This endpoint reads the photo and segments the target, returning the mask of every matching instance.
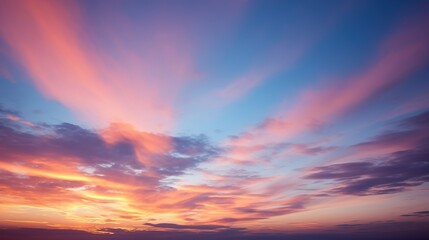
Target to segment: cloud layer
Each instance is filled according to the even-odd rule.
[[[425,112],[416,116],[405,119],[397,123],[399,129],[404,126],[405,130],[397,131],[390,131],[377,136],[372,140],[354,146],[363,152],[365,148],[381,148],[393,145],[398,141],[402,143],[412,142],[412,148],[405,150],[394,152],[384,156],[379,159],[368,159],[367,161],[336,164],[314,168],[307,178],[312,179],[334,180],[339,184],[330,192],[344,194],[361,195],[384,194],[393,193],[403,191],[408,187],[417,186],[429,181],[429,116],[429,112]]]
[[[429,57],[428,4],[420,1],[397,1],[390,3],[367,1],[336,1],[307,3],[300,1],[128,1],[6,0],[0,2],[0,105],[0,130],[0,228],[25,228],[4,230],[3,234],[41,234],[49,236],[68,234],[91,238],[216,239],[251,239],[314,238],[341,239],[349,233],[361,240],[383,229],[395,238],[397,228],[404,233],[422,232],[426,225],[429,172],[429,103],[428,96]]]

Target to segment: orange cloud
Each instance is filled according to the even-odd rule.
[[[196,224],[221,220],[232,214],[245,217],[256,213],[241,212],[240,208],[256,206],[254,202],[264,202],[265,196],[251,193],[244,189],[258,181],[258,179],[242,179],[243,187],[229,186],[179,185],[173,188],[165,186],[161,183],[166,178],[180,173],[181,168],[186,169],[194,166],[192,161],[197,162],[212,151],[204,140],[188,138],[175,138],[138,131],[127,125],[115,125],[97,132],[87,130],[71,124],[53,125],[41,125],[37,132],[24,132],[16,121],[3,117],[0,130],[6,137],[0,143],[0,170],[1,208],[7,209],[0,213],[0,221],[13,221],[17,223],[34,219],[32,211],[47,215],[42,225],[46,227],[64,227],[88,230],[89,226],[100,228],[113,226],[130,229],[143,227],[141,223],[155,217],[160,222],[170,222]],[[12,215],[13,211],[21,211],[25,214]],[[223,182],[234,182],[225,176]]]
[[[122,141],[129,141],[133,144],[135,153],[139,161],[149,168],[158,163],[152,159],[148,154],[161,154],[169,152],[171,148],[171,139],[166,136],[143,132],[135,130],[131,125],[123,124],[116,123],[101,131],[101,135],[106,142],[112,145]]]
[[[195,78],[193,63],[194,52],[186,38],[186,23],[178,21],[173,22],[162,19],[150,23],[158,30],[152,35],[137,28],[121,28],[115,25],[116,22],[125,22],[123,25],[135,26],[120,14],[120,7],[111,12],[105,11],[105,17],[111,19],[113,26],[96,27],[85,21],[85,12],[76,1],[33,1],[19,0],[2,3],[0,35],[9,45],[13,55],[22,65],[38,88],[48,97],[57,100],[84,118],[96,123],[125,122],[145,130],[160,131],[171,130],[175,113],[173,106],[178,92],[188,81]],[[130,37],[131,41],[118,36],[123,34],[123,31],[129,31],[125,34]],[[102,41],[104,36],[112,42]],[[98,37],[91,32],[96,32],[102,37]],[[109,49],[104,49],[106,44],[110,44]]]

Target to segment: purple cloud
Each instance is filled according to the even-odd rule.
[[[419,212],[414,212],[410,214],[405,214],[400,216],[409,217],[429,217],[429,211],[417,211]]]
[[[225,229],[229,229],[229,227],[228,226],[216,225],[184,225],[169,223],[146,223],[143,225],[159,228],[170,229],[174,229],[193,230],[212,230]]]
[[[314,168],[311,173],[306,176],[307,179],[330,180],[336,181],[337,185],[330,191],[331,193],[357,195],[371,195],[395,193],[406,190],[409,187],[417,186],[429,181],[429,112],[425,112],[413,117],[402,120],[396,124],[403,128],[395,132],[387,132],[378,136],[371,141],[355,145],[359,147],[369,147],[373,145],[380,146],[387,146],[391,145],[393,141],[398,141],[398,138],[406,142],[408,137],[413,137],[413,141],[409,141],[412,145],[406,150],[398,151],[385,156],[381,158],[366,161],[336,164]],[[416,139],[415,136],[421,136]]]
[[[160,181],[166,177],[180,175],[186,170],[194,167],[199,164],[216,156],[220,150],[210,144],[209,140],[204,135],[194,136],[163,136],[172,142],[170,150],[166,152],[156,153],[139,149],[140,153],[146,154],[147,158],[157,164],[146,166],[138,160],[135,151],[138,146],[125,138],[112,144],[107,143],[97,131],[83,128],[77,125],[66,123],[55,125],[39,124],[34,129],[24,126],[18,122],[7,118],[7,114],[14,113],[0,108],[0,161],[10,162],[13,158],[15,163],[33,167],[34,163],[27,162],[31,159],[42,158],[51,161],[60,161],[65,157],[79,166],[84,175],[109,176],[110,179],[118,181],[133,178],[145,185],[149,184],[155,187],[161,185]],[[14,176],[2,175],[2,181],[9,180]]]

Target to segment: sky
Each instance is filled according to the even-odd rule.
[[[0,236],[4,239],[93,239],[291,239],[415,239],[429,237],[429,5],[428,1],[270,0],[163,0],[159,1],[71,0],[1,0],[0,8]]]

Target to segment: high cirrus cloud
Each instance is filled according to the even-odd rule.
[[[289,28],[279,23],[279,27],[284,32],[279,40],[265,49],[265,53],[259,58],[242,73],[235,79],[222,88],[216,91],[214,95],[219,99],[219,95],[222,103],[228,103],[238,100],[253,90],[264,82],[283,72],[293,69],[297,63],[303,59],[318,42],[337,26],[343,16],[349,12],[351,3],[341,2],[333,9],[328,13],[313,9],[306,9],[302,8],[301,11],[304,11],[302,17],[298,17],[299,27],[293,28]],[[290,9],[301,8],[303,3],[297,2],[288,2]],[[287,12],[285,15],[294,16],[295,12]],[[305,36],[301,32],[306,32]]]
[[[0,37],[8,47],[8,55],[19,63],[30,79],[44,95],[59,102],[87,121],[105,125],[111,122],[125,122],[147,131],[167,131],[173,128],[177,114],[177,110],[174,105],[180,91],[191,81],[197,79],[196,58],[198,46],[202,47],[203,35],[212,36],[214,40],[230,27],[243,7],[241,2],[212,3],[210,8],[203,4],[195,4],[189,9],[180,4],[174,3],[176,10],[160,3],[151,11],[141,8],[137,19],[131,19],[129,11],[124,5],[118,4],[107,5],[101,4],[96,16],[91,15],[85,5],[78,1],[54,1],[50,0],[34,1],[20,0],[18,1],[2,1],[0,9]],[[198,34],[207,28],[202,22],[211,22],[209,31],[205,34]],[[222,16],[221,22],[217,17],[221,12]]]
[[[379,43],[377,50],[362,70],[355,75],[351,75],[347,78],[332,80],[319,89],[309,89],[301,94],[291,107],[285,106],[280,108],[276,116],[269,118],[229,142],[230,145],[239,145],[252,146],[256,145],[283,142],[302,134],[309,133],[324,126],[329,125],[345,114],[355,111],[360,106],[376,97],[384,90],[406,80],[411,75],[424,66],[428,60],[429,47],[428,43],[429,33],[425,24],[427,20],[427,16],[418,16],[416,21],[398,26]],[[287,103],[291,102],[287,98]]]

